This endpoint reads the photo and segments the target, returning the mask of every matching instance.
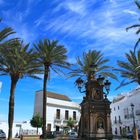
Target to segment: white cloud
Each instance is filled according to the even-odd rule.
[[[135,12],[137,11],[133,11],[131,10],[127,9],[122,12],[127,13],[135,16],[139,16],[139,13]]]
[[[120,0],[115,0],[105,1],[97,8],[93,6],[98,2],[95,0],[88,0],[90,1],[83,0],[75,1],[71,0],[67,1],[66,0],[62,3],[57,3],[57,6],[51,9],[44,11],[41,17],[40,17],[34,22],[37,28],[41,27],[44,33],[49,32],[53,36],[56,34],[62,35],[61,42],[65,43],[65,39],[74,37],[74,39],[81,40],[80,44],[84,44],[85,39],[87,42],[84,47],[86,50],[94,47],[99,49],[100,46],[104,52],[113,51],[109,54],[115,54],[116,48],[119,48],[119,51],[124,52],[126,51],[128,47],[132,46],[134,41],[136,40],[136,36],[131,32],[125,32],[125,28],[132,24],[131,16],[128,21],[127,13],[134,15],[138,13],[134,10],[135,4],[129,1],[123,2]],[[26,24],[22,23],[22,19],[23,15],[19,13],[17,16],[16,21],[12,21],[12,24],[16,23],[14,26],[20,36],[21,37],[28,41],[27,42],[35,40],[36,36],[31,29],[27,28]],[[28,2],[29,8],[33,4],[33,0],[29,0]],[[57,16],[53,16],[59,12],[65,9],[65,11]],[[68,45],[67,48],[71,51],[73,46]],[[122,45],[128,45],[125,49],[121,49]],[[51,18],[48,19],[48,13],[51,14]],[[17,18],[21,21],[21,23],[17,23]],[[73,56],[70,60],[74,61]],[[70,41],[73,42],[73,40]]]
[[[115,5],[117,4],[116,0],[110,0],[111,3]]]
[[[100,9],[95,9],[94,12],[90,10],[86,9],[88,2],[82,1],[82,5],[85,5],[83,6],[79,5],[84,12],[84,16],[74,15],[72,15],[68,13],[61,15],[57,18],[51,19],[50,22],[48,20],[46,28],[47,31],[58,32],[65,35],[64,38],[73,37],[83,40],[85,39],[88,40],[94,40],[89,42],[93,42],[92,46],[102,46],[102,50],[107,51],[113,51],[112,54],[115,54],[116,50],[116,48],[119,48],[119,51],[124,52],[133,45],[134,40],[136,40],[136,36],[131,31],[127,32],[126,33],[125,28],[132,24],[128,20],[126,16],[125,18],[125,14],[122,13],[123,9],[130,12],[130,10],[127,10],[127,5],[129,4],[130,6],[130,2],[128,2],[120,4],[120,2],[114,1],[112,0],[110,5],[105,5],[99,8]],[[70,10],[78,13],[78,11],[81,13],[79,9],[77,12],[74,8],[73,10],[74,3],[69,3],[71,4],[67,4],[67,8],[71,9]],[[122,50],[122,45],[129,45],[123,49]],[[88,49],[91,44],[90,44],[86,46]],[[128,21],[128,23],[125,22]],[[113,7],[112,5],[113,2]],[[133,14],[135,13],[134,11]],[[93,41],[96,40],[95,42]]]
[[[70,2],[66,1],[64,5],[64,7],[73,12],[77,13],[81,15],[84,15],[86,12],[86,6],[85,8],[86,4],[85,6],[85,1],[70,1],[72,2],[68,1]]]
[[[7,25],[12,27],[16,33],[17,34],[11,35],[14,37],[18,37],[25,41],[27,43],[32,42],[36,39],[37,35],[36,33],[35,35],[33,28],[29,28],[27,25],[27,23],[23,22],[23,20],[25,17],[25,16],[22,12],[18,11],[17,11],[15,15],[13,17],[13,12],[10,10],[6,10],[8,11],[2,11],[3,17],[4,17],[8,18],[4,20],[4,23]],[[10,17],[12,18],[9,18]]]

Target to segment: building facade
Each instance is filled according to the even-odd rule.
[[[140,87],[138,87],[133,90],[127,93],[118,95],[118,96],[114,98],[112,103],[111,104],[111,115],[112,127],[112,131],[114,135],[119,135],[117,136],[125,135],[130,132],[132,132],[133,126],[133,115],[131,105],[132,103],[134,106],[134,114],[136,126],[140,131]]]
[[[51,92],[47,92],[47,109],[46,113],[47,129],[49,131],[60,131],[66,127],[67,127],[67,122],[69,118],[71,118],[76,121],[76,124],[78,124],[80,117],[80,105],[77,103],[73,102],[66,96],[62,94],[58,94]],[[36,94],[35,99],[34,110],[34,114],[35,114],[39,113],[42,117],[43,111],[43,91],[37,91]]]

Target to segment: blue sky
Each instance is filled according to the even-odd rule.
[[[133,0],[62,0],[4,0],[0,0],[0,14],[3,19],[2,24],[0,28],[6,26],[11,26],[16,32],[15,36],[22,38],[27,44],[29,41],[31,46],[40,39],[47,38],[52,39],[56,39],[67,48],[68,52],[69,62],[75,63],[75,57],[82,55],[83,51],[94,50],[101,50],[105,57],[110,59],[109,65],[117,67],[116,62],[118,60],[125,60],[124,55],[127,52],[133,47],[138,37],[135,34],[134,30],[129,30],[129,32],[126,32],[125,28],[133,24],[138,22],[139,12]],[[18,83],[15,95],[15,121],[20,121],[27,120],[31,119],[33,112],[34,99],[35,95],[35,91],[42,89],[42,80],[35,80],[28,78],[24,78]],[[59,77],[56,73],[51,73],[50,80],[47,87],[49,91],[53,91],[55,92],[64,94],[69,96],[73,101],[80,102],[83,95],[79,93],[74,84],[75,78],[69,79],[63,77]],[[3,83],[2,88],[0,95],[0,120],[7,120],[8,112],[8,103],[9,97],[10,81],[9,77],[0,77],[0,81]],[[114,96],[123,91],[128,91],[132,89],[138,85],[134,84],[120,89],[116,91],[114,89],[119,83],[115,81],[111,80],[112,83],[110,95],[109,95],[111,100]]]

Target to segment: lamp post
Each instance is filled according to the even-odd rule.
[[[136,127],[135,121],[134,108],[134,104],[132,102],[131,104],[132,115],[133,121],[133,138],[134,140],[138,140],[138,131]]]
[[[136,128],[135,121],[134,109],[134,105],[135,104],[131,103],[132,115],[133,120],[133,124],[134,130]]]
[[[104,93],[105,97],[104,95],[105,99],[106,99],[107,99],[107,95],[109,94],[111,82],[108,81],[110,80],[105,80],[105,78],[103,76],[99,75],[97,79],[94,75],[94,72],[93,74],[90,73],[89,77],[88,75],[88,81],[84,81],[80,76],[75,82],[78,88],[79,92],[84,93],[86,93],[86,99],[88,102],[88,109],[89,107],[88,111],[89,115],[88,113],[89,117],[88,115],[89,119],[88,117],[89,121],[88,120],[89,124],[88,127],[89,125],[88,132],[89,130],[88,135],[89,138],[90,136],[90,124],[91,120],[90,119],[90,115],[92,111],[93,110],[91,109],[95,107],[90,105],[92,104],[91,100],[91,96],[88,94],[91,94],[92,91],[90,90],[94,90],[95,92],[99,92],[97,91],[101,92],[99,94],[103,95]],[[105,93],[103,90],[104,88],[106,91]],[[103,97],[101,98],[100,99],[100,100],[104,99]]]

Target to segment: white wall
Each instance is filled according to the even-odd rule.
[[[46,117],[47,115],[46,121],[47,119],[47,123],[51,124],[51,131],[55,131],[56,129],[56,125],[64,125],[63,121],[65,120],[65,111],[68,110],[69,112],[69,117],[72,117],[73,119],[73,111],[77,112],[76,113],[76,118],[79,123],[80,115],[80,105],[77,103],[69,101],[62,100],[58,99],[50,98],[48,96],[47,101],[47,110],[46,115],[47,113]],[[34,110],[34,114],[39,113],[42,117],[42,106],[43,98],[43,94],[40,90],[39,92],[36,92],[35,103]],[[60,119],[61,123],[57,124],[55,123],[56,115],[56,110],[59,109],[60,109]]]
[[[132,92],[125,93],[124,98],[119,101],[113,103],[112,101],[111,107],[112,113],[111,112],[112,128],[113,134],[115,134],[115,129],[116,127],[118,131],[117,135],[121,135],[120,132],[120,126],[122,129],[125,128],[128,130],[128,126],[129,127],[131,131],[133,127],[133,120],[132,116],[130,117],[130,114],[132,114],[132,110],[130,104],[133,103],[134,105],[134,109],[135,121],[137,125],[138,129],[140,129],[140,113],[136,115],[136,112],[140,111],[140,88],[137,88],[131,91]],[[129,118],[125,118],[126,113],[127,111],[125,110],[128,110],[128,116]],[[121,119],[121,123],[118,122],[119,118],[119,115]],[[115,115],[117,119],[117,123],[113,122],[115,121]],[[115,97],[118,98],[119,100],[119,97]],[[118,108],[119,106],[119,110]],[[115,111],[114,109],[115,107]]]
[[[36,134],[36,128],[34,128],[31,126],[29,121],[25,122],[14,122],[13,125],[13,130],[12,137],[14,138],[17,132],[19,134],[22,132],[27,132],[28,130],[28,133],[32,134]],[[1,129],[6,133],[6,137],[8,137],[8,123],[6,122],[0,122],[0,129]],[[39,130],[39,134],[41,134],[41,127]],[[22,127],[17,127],[20,125]]]

